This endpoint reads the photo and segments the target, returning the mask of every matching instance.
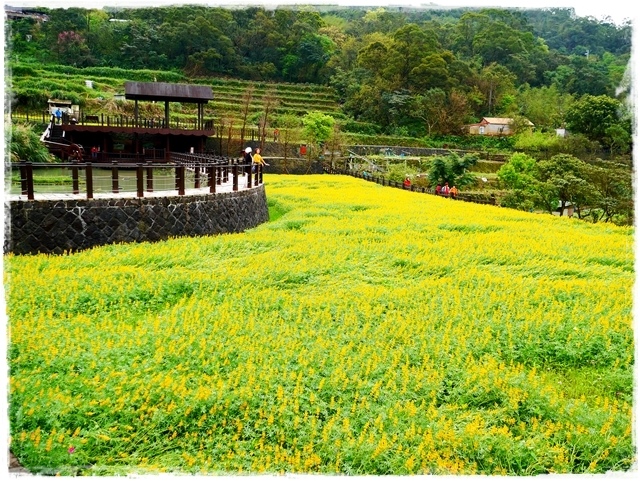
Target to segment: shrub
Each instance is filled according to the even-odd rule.
[[[42,142],[40,142],[39,134],[35,132],[29,124],[15,124],[10,126],[9,130],[6,134],[7,139],[9,139],[10,149],[11,162],[25,161],[36,162],[51,162],[55,161],[55,157],[50,154]]]

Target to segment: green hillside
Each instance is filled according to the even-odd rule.
[[[319,85],[259,82],[226,78],[191,79],[179,73],[150,70],[131,70],[104,68],[80,68],[58,65],[11,62],[9,66],[10,78],[9,90],[16,101],[17,111],[28,109],[35,110],[46,108],[46,103],[49,98],[69,99],[86,111],[97,111],[109,108],[117,95],[124,93],[124,82],[129,81],[191,83],[211,86],[215,97],[205,108],[205,115],[214,118],[228,117],[239,119],[240,113],[245,97],[251,92],[250,115],[260,112],[264,109],[264,100],[271,96],[271,103],[275,102],[273,110],[276,114],[289,113],[303,115],[310,111],[320,111],[338,118],[343,117],[334,89]],[[181,112],[190,113],[191,105],[174,107]],[[92,88],[87,87],[86,80],[92,81]]]

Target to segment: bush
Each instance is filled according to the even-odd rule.
[[[11,126],[10,130],[5,135],[8,140],[9,138],[11,162],[25,161],[34,162],[52,162],[56,159],[49,152],[42,142],[40,142],[39,134],[35,132],[29,124],[16,124]]]
[[[348,120],[341,125],[343,132],[357,133],[358,134],[375,135],[380,134],[381,130],[380,126],[372,123],[355,121],[351,120]]]

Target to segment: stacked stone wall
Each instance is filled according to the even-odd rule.
[[[154,197],[143,198],[13,201],[8,203],[8,217],[5,232],[5,251],[17,254],[31,254],[40,253],[59,254],[78,251],[97,246],[117,243],[155,241],[165,240],[171,237],[205,235],[240,232],[268,221],[268,210],[264,184],[252,189],[235,192],[190,196]]]

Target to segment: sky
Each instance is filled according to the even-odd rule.
[[[634,11],[632,0],[554,0],[432,0],[305,0],[157,0],[95,0],[91,1],[83,0],[5,0],[5,5],[29,7],[41,6],[51,8],[79,7],[86,8],[101,8],[105,6],[121,7],[142,6],[156,6],[178,4],[236,5],[267,5],[271,6],[297,4],[330,4],[368,6],[425,6],[436,5],[452,7],[492,7],[525,8],[568,7],[574,8],[577,16],[591,16],[600,20],[608,17],[617,24],[621,24],[628,19],[635,20],[637,17]]]

